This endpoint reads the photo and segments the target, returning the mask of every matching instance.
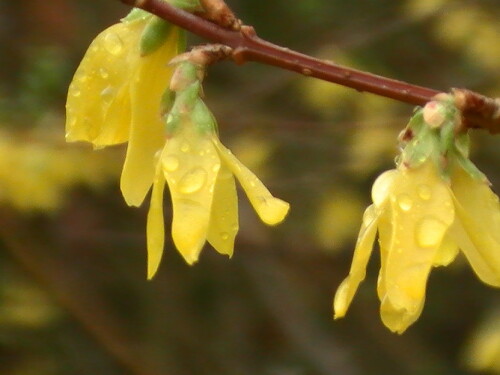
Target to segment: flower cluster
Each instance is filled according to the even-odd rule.
[[[173,208],[172,237],[177,248],[189,264],[196,262],[202,248],[207,240],[220,254],[232,255],[235,237],[238,231],[238,207],[234,176],[238,179],[254,208],[263,222],[269,225],[275,225],[283,220],[289,209],[289,204],[273,196],[256,176],[247,168],[226,148],[222,145],[217,136],[215,119],[200,97],[201,89],[202,66],[186,61],[179,64],[170,87],[176,96],[166,118],[167,134],[166,142],[157,160],[155,178],[148,217],[148,277],[151,278],[155,273],[161,259],[164,244],[163,207],[163,192],[166,181],[169,186]]]
[[[392,331],[402,333],[417,320],[423,309],[427,279],[432,267],[450,264],[461,250],[480,279],[491,286],[500,287],[500,206],[498,198],[491,190],[486,179],[468,159],[467,135],[455,133],[460,123],[458,112],[448,98],[439,101],[431,102],[422,110],[418,111],[401,136],[404,147],[396,169],[385,172],[375,181],[372,191],[373,204],[366,209],[355,250],[349,275],[338,288],[334,302],[335,319],[344,316],[359,285],[365,277],[365,271],[377,232],[381,255],[381,265],[377,289],[381,303],[380,312],[383,323]]]
[[[179,63],[174,74],[174,66],[166,64],[181,50],[180,32],[155,16],[136,10],[120,23],[112,26],[103,32],[93,41],[76,72],[68,92],[66,134],[67,141],[88,141],[98,148],[128,141],[127,153],[121,177],[121,189],[127,205],[140,206],[153,184],[147,227],[148,259],[148,279],[153,277],[160,263],[164,245],[163,194],[165,182],[169,185],[173,208],[172,237],[177,248],[189,264],[196,262],[203,246],[207,240],[218,252],[232,256],[234,240],[239,227],[237,198],[234,176],[238,179],[263,222],[272,226],[282,221],[290,208],[288,203],[273,197],[256,176],[236,159],[220,142],[217,136],[217,126],[212,115],[201,99],[201,82],[204,73],[203,66],[186,61]]]

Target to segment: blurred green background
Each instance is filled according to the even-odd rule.
[[[287,221],[275,229],[261,224],[241,193],[240,228],[234,256],[230,261],[207,246],[198,265],[189,268],[174,249],[169,236],[160,270],[153,282],[146,282],[145,226],[147,207],[127,208],[117,188],[124,147],[93,151],[90,145],[64,143],[64,105],[66,88],[88,45],[99,32],[128,13],[126,7],[115,0],[24,0],[0,2],[0,303],[0,374],[17,375],[165,375],[292,375],[473,374],[478,369],[500,374],[500,292],[480,283],[462,257],[445,269],[435,269],[429,280],[427,302],[420,320],[402,336],[391,334],[380,322],[375,288],[379,262],[375,251],[366,278],[345,320],[332,321],[332,297],[337,286],[347,274],[363,209],[369,202],[370,185],[379,173],[391,167],[397,153],[396,138],[413,111],[410,106],[253,63],[238,67],[227,61],[211,68],[205,86],[207,101],[218,119],[223,142],[264,181],[273,193],[293,204]],[[500,2],[496,0],[301,0],[228,0],[229,5],[264,38],[287,47],[383,75],[443,90],[453,87],[466,87],[498,98],[500,91]],[[478,133],[473,135],[473,159],[500,192],[500,138]],[[166,224],[171,220],[169,196],[165,198]],[[191,43],[203,42],[192,36]]]

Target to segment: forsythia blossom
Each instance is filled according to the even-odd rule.
[[[127,204],[137,206],[141,204],[151,185],[154,177],[154,156],[161,148],[163,143],[164,125],[161,119],[161,99],[174,69],[166,64],[180,51],[180,32],[177,28],[171,27],[164,21],[150,14],[136,10],[128,17],[100,33],[90,45],[75,74],[68,91],[67,104],[66,137],[67,141],[85,141],[93,143],[95,147],[99,148],[128,141],[127,153],[121,177],[121,189]]]
[[[446,265],[453,261],[460,250],[465,255],[478,277],[485,283],[500,288],[500,206],[498,197],[491,191],[485,178],[468,159],[467,134],[456,135],[455,130],[459,124],[458,112],[449,98],[430,103],[416,114],[401,137],[405,144],[396,169],[383,173],[373,185],[372,194],[373,204],[366,209],[355,250],[349,275],[338,288],[334,301],[335,319],[345,315],[359,285],[365,277],[366,268],[377,232],[381,255],[381,267],[378,280],[378,296],[381,302],[380,312],[383,323],[392,331],[402,333],[417,320],[423,309],[427,279],[432,267]]]
[[[97,148],[129,141],[121,179],[121,189],[126,202],[135,206],[140,206],[153,183],[153,188],[147,228],[148,244],[148,279],[153,277],[160,262],[164,244],[163,205],[163,189],[166,181],[170,189],[173,207],[172,235],[175,245],[190,265],[197,260],[206,240],[219,252],[231,256],[238,227],[238,209],[234,176],[238,179],[260,217],[266,224],[274,225],[283,220],[289,209],[288,203],[273,197],[256,176],[238,161],[218,140],[215,119],[201,99],[201,83],[203,67],[187,62],[180,63],[172,79],[174,68],[167,63],[178,54],[180,47],[180,31],[158,18],[140,10],[135,10],[128,17],[104,31],[93,41],[76,72],[68,92],[67,105],[66,137],[68,141],[89,141]],[[183,6],[198,8],[197,1],[183,1]],[[166,88],[171,80],[170,89]]]
[[[275,225],[283,220],[289,209],[289,204],[273,196],[253,173],[238,161],[232,153],[220,143],[216,131],[216,124],[212,115],[199,96],[201,86],[197,77],[200,68],[189,62],[184,62],[179,66],[171,86],[175,93],[176,98],[167,117],[167,138],[163,149],[158,157],[149,213],[147,233],[148,241],[148,278],[153,277],[161,259],[164,244],[163,203],[163,192],[166,180],[169,187],[173,208],[172,237],[177,248],[189,264],[195,263],[206,240],[221,254],[232,255],[234,246],[234,240],[238,230],[238,207],[234,176],[238,179],[262,221],[269,225]]]

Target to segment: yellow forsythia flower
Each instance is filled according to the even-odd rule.
[[[148,278],[151,279],[155,274],[161,259],[164,243],[163,202],[163,192],[166,180],[170,190],[173,208],[172,236],[176,247],[189,264],[196,262],[206,240],[220,253],[232,256],[235,237],[239,228],[237,196],[234,177],[238,179],[254,208],[263,222],[269,225],[275,225],[283,220],[289,209],[289,204],[273,196],[256,176],[247,168],[226,148],[222,145],[214,131],[201,132],[197,125],[191,121],[186,121],[166,142],[157,162],[156,173],[148,216],[147,230],[148,246]]]
[[[453,261],[459,249],[464,253],[475,272],[484,283],[500,288],[500,205],[497,197],[482,180],[473,178],[459,165],[453,165],[449,183],[443,178],[435,162],[430,159],[415,168],[408,168],[401,164],[398,169],[385,172],[375,182],[372,191],[373,204],[366,209],[358,239],[349,275],[338,288],[334,302],[335,319],[344,316],[360,283],[365,277],[366,267],[377,231],[381,254],[381,266],[378,282],[378,295],[381,302],[381,317],[384,324],[392,331],[402,333],[417,320],[423,309],[427,279],[432,267],[446,265]]]
[[[178,53],[179,43],[179,32],[177,28],[171,27],[165,41],[151,53],[141,54],[141,42],[147,27],[153,20],[151,14],[120,22],[110,27],[97,36],[88,49],[77,70],[69,88],[66,107],[67,111],[66,132],[66,141],[85,141],[93,143],[97,148],[125,142],[129,142],[121,179],[121,189],[127,204],[137,206],[141,204],[154,179],[154,156],[163,146],[164,125],[161,119],[161,99],[174,69],[166,64]]]

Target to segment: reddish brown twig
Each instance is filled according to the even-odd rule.
[[[414,105],[424,105],[440,92],[430,88],[418,86],[338,65],[331,62],[314,58],[270,43],[258,37],[251,26],[242,26],[240,31],[234,31],[174,7],[162,0],[120,0],[124,3],[143,9],[206,39],[218,43],[231,47],[233,51],[232,58],[237,64],[242,64],[248,61],[254,61],[297,72],[304,75],[335,83],[361,91],[368,92]],[[460,108],[463,112],[466,119],[466,126],[474,128],[483,128],[493,134],[500,133],[500,102],[495,100],[467,90],[467,96],[475,100],[465,100]]]

